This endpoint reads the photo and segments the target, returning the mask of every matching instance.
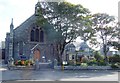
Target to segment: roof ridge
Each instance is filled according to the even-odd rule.
[[[34,16],[36,16],[34,14],[32,15],[23,22],[18,26],[13,30],[15,30],[22,26],[23,25],[30,19]]]

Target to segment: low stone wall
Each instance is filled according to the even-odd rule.
[[[29,66],[8,66],[8,69],[13,70],[31,70],[36,69],[32,66],[28,67]]]
[[[89,66],[85,67],[79,66],[61,66],[63,67],[59,66],[54,66],[54,69],[58,69],[71,70],[83,70],[81,69],[90,70],[111,70],[114,69],[110,67],[112,66]],[[118,71],[120,69],[119,67]]]
[[[13,70],[24,70],[28,69],[29,70],[33,69],[37,70],[42,69],[48,69],[53,68],[52,65],[53,64],[47,63],[38,63],[36,66],[35,64],[32,66],[9,66],[8,64],[8,69]]]

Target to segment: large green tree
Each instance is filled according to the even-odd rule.
[[[120,43],[116,41],[111,41],[107,43],[112,46],[116,49],[120,51]]]
[[[83,40],[85,42],[89,41],[89,39],[90,41],[93,36],[94,38],[95,30],[91,27],[93,27],[92,19],[92,15],[86,15],[86,16],[82,18],[85,19],[79,22],[83,25],[79,27],[81,27],[79,30],[79,35],[82,41]]]
[[[81,27],[85,25],[84,24],[87,24],[85,22],[88,22],[83,20],[87,20],[85,19],[89,14],[90,13],[88,9],[84,8],[82,5],[76,5],[66,2],[58,2],[60,3],[54,2],[46,2],[41,3],[41,5],[43,12],[44,17],[47,19],[50,24],[54,25],[54,29],[61,35],[56,35],[57,37],[56,36],[57,48],[58,52],[59,62],[61,62],[62,57],[61,57],[63,53],[65,45],[69,43],[74,41],[80,34],[79,33],[80,29],[84,27]],[[84,21],[84,23],[83,22],[81,21]]]
[[[103,13],[98,13],[93,15],[93,19],[94,27],[93,27],[96,32],[96,36],[97,40],[96,38],[97,41],[102,41],[98,43],[102,44],[103,51],[105,58],[106,63],[108,61],[107,57],[107,53],[109,50],[109,48],[107,46],[109,41],[113,40],[115,38],[116,34],[115,35],[116,29],[116,25],[114,16],[111,16],[107,14]]]
[[[120,51],[120,23],[118,23],[120,22],[116,23],[116,30],[114,34],[114,38],[117,39],[113,41],[109,41],[108,44],[109,45],[113,46],[114,48]],[[116,42],[116,40],[117,40],[117,41]]]

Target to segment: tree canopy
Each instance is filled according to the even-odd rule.
[[[96,32],[95,33],[97,40],[98,41],[102,41],[101,44],[102,44],[103,52],[106,58],[107,61],[107,53],[109,50],[110,49],[106,46],[108,46],[108,42],[112,40],[116,37],[117,34],[116,33],[117,26],[116,25],[114,16],[111,16],[107,14],[103,13],[96,13],[98,14],[94,14],[92,18],[93,24],[94,27],[93,27]]]
[[[37,22],[39,23],[42,22],[44,24],[46,21],[52,25],[53,25],[54,30],[49,28],[49,32],[51,30],[51,32],[54,31],[55,29],[57,35],[54,35],[53,33],[51,40],[53,38],[55,38],[54,42],[57,44],[57,48],[58,54],[59,59],[63,59],[61,57],[63,53],[66,44],[73,42],[76,38],[80,36],[81,39],[85,41],[85,42],[89,40],[92,43],[97,44],[99,40],[97,39],[101,39],[102,43],[100,42],[98,43],[101,43],[103,47],[104,51],[104,53],[105,57],[109,49],[107,49],[107,45],[109,41],[116,37],[119,33],[117,32],[116,34],[117,27],[119,27],[115,25],[115,20],[114,16],[111,16],[107,14],[103,13],[91,14],[89,10],[81,5],[75,5],[68,2],[41,2],[40,5],[41,6],[40,9],[41,12],[38,13],[41,14],[37,17],[39,17]]]
[[[91,31],[91,26],[89,22],[90,22],[89,19],[89,15],[90,13],[88,9],[83,7],[82,5],[75,5],[68,2],[43,2],[42,4],[41,2],[42,11],[43,15],[48,22],[53,25],[55,30],[57,30],[55,31],[61,35],[54,35],[56,39],[57,45],[58,43],[58,48],[59,54],[57,54],[61,57],[58,58],[61,58],[62,53],[63,53],[65,45],[74,41],[78,36],[83,35],[81,34],[80,33],[80,29],[81,31],[84,25],[86,25],[87,29],[83,31],[85,32],[88,33]],[[91,34],[87,34],[84,36],[91,36]],[[87,40],[88,40],[88,38],[84,39]]]

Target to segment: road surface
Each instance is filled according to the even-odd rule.
[[[5,80],[5,81],[12,80],[27,80],[31,81],[29,80],[34,81],[32,80],[41,81],[118,81],[118,71],[116,70],[63,70],[65,71],[60,70],[46,69],[48,70],[44,69],[35,71],[37,70],[8,70],[6,66],[1,66],[0,69],[0,81]]]

